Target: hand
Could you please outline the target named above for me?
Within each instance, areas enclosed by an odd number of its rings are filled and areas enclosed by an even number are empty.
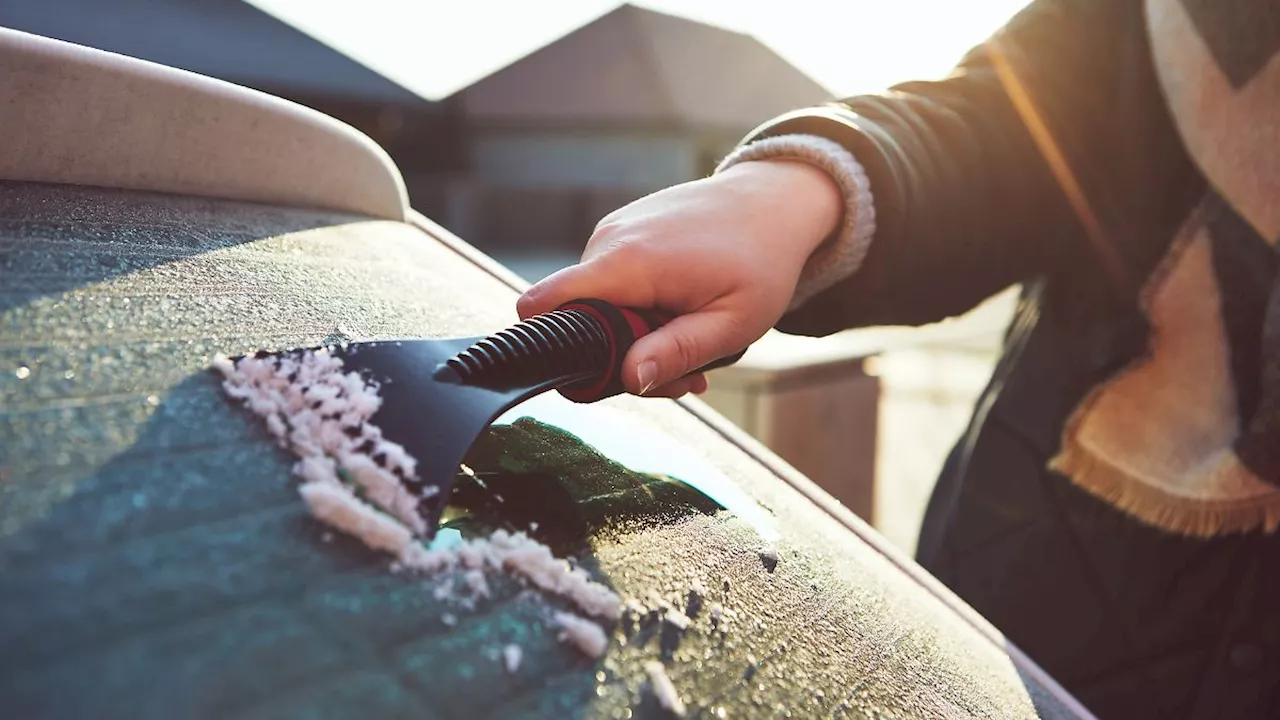
[[[586,246],[580,264],[561,270],[530,288],[518,301],[520,318],[551,310],[572,298],[595,297],[625,306],[660,309],[677,315],[668,325],[636,342],[623,362],[623,383],[634,394],[674,397],[707,389],[702,374],[687,375],[705,364],[745,348],[769,330],[787,310],[806,260],[837,227],[843,208],[839,186],[821,170],[800,162],[769,160],[742,163],[712,177],[674,186],[633,202],[601,219]]]

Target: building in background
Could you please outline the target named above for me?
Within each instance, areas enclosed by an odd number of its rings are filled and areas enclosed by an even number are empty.
[[[631,200],[667,186],[705,175],[753,126],[781,112],[823,101],[829,93],[753,37],[625,4],[462,90],[454,98],[467,126],[468,165],[465,172],[445,179],[441,189],[447,197],[438,215],[447,226],[494,254],[517,255],[536,249],[552,252],[577,252],[600,217]]]
[[[455,171],[463,166],[465,157],[458,139],[462,130],[448,103],[433,102],[408,90],[315,39],[242,0],[6,0],[0,3],[0,26],[28,32],[127,55],[229,81],[312,107],[359,128],[387,149],[408,176]]]
[[[414,206],[481,248],[517,265],[527,275],[540,275],[576,254],[598,219],[611,210],[652,191],[703,175],[754,125],[782,111],[824,100],[829,93],[752,36],[624,4],[446,99],[433,101],[418,95],[243,0],[12,0],[0,4],[0,25],[124,54],[230,81],[313,107],[356,127],[384,147],[400,167]]]

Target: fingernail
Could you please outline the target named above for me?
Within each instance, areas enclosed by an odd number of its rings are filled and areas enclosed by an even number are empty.
[[[645,395],[656,385],[658,368],[655,360],[648,359],[641,362],[637,370],[637,376],[641,390],[640,394]]]

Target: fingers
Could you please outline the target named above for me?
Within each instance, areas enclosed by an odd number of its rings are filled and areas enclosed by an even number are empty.
[[[650,395],[669,384],[684,379],[686,375],[715,360],[729,355],[746,346],[756,339],[743,331],[726,311],[703,310],[677,317],[661,328],[641,338],[633,346],[624,361],[622,380],[625,387],[634,394]]]
[[[670,398],[675,399],[691,393],[697,395],[705,393],[708,387],[708,382],[704,374],[698,373],[693,375],[686,376],[652,389],[644,397],[663,398]]]
[[[704,395],[709,388],[709,381],[705,373],[697,373],[688,376],[689,386],[689,391],[696,395]]]

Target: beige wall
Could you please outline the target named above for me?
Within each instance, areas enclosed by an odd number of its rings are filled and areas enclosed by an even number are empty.
[[[476,139],[471,149],[472,169],[476,178],[494,186],[526,188],[656,189],[691,179],[697,175],[698,143],[692,138],[673,135],[513,133],[485,135]]]
[[[961,318],[923,329],[872,329],[846,332],[820,340],[769,335],[739,366],[714,372],[706,402],[764,443],[872,525],[896,546],[913,555],[924,510],[946,457],[967,426],[976,400],[990,380],[1017,297],[1016,288],[997,296]]]

